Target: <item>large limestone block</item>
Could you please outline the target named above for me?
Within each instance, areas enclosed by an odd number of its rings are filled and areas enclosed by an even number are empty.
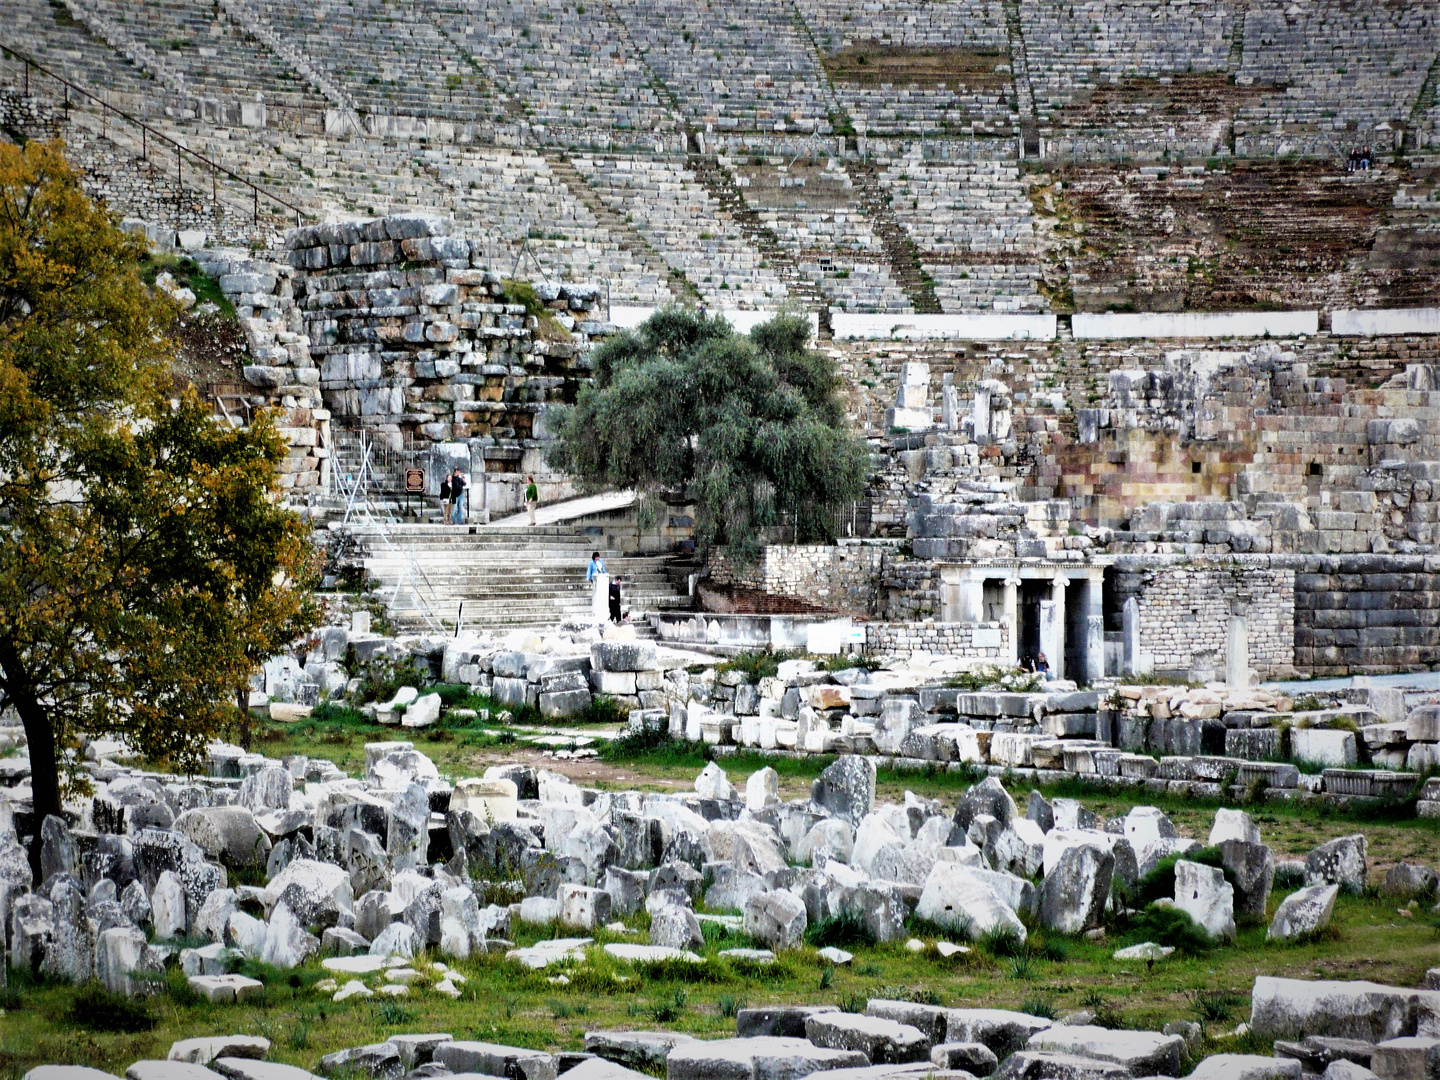
[[[1038,1032],[1027,1041],[1027,1049],[1069,1054],[1115,1063],[1125,1067],[1135,1076],[1178,1076],[1185,1045],[1183,1036],[1144,1031],[1113,1030],[1090,1025],[1056,1025]]]
[[[1251,1028],[1262,1038],[1296,1040],[1312,1035],[1364,1040],[1375,1043],[1416,1034],[1420,1016],[1440,1017],[1440,992],[1397,987],[1366,981],[1306,980],[1259,975],[1252,990]]]
[[[1026,937],[1026,931],[1013,908],[980,873],[973,869],[956,863],[937,862],[927,877],[915,912],[919,917],[963,933],[975,941],[995,930],[1010,932],[1023,941]]]
[[[928,1060],[931,1043],[930,1037],[916,1027],[882,1017],[841,1012],[816,1014],[806,1020],[806,1037],[817,1046],[860,1051],[874,1064],[889,1064]]]
[[[698,1040],[677,1045],[667,1058],[667,1080],[794,1080],[815,1073],[870,1065],[868,1059],[859,1051],[818,1047],[804,1039],[764,1036],[744,1039]]]

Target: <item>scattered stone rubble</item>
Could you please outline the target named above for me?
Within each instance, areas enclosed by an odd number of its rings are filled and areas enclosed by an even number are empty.
[[[901,803],[876,803],[874,757],[845,754],[815,779],[810,798],[781,800],[776,773],[766,767],[737,785],[713,762],[686,794],[590,790],[547,770],[509,764],[451,783],[409,742],[368,743],[363,777],[298,758],[279,762],[215,746],[209,776],[185,779],[141,772],[101,756],[95,793],[71,821],[42,821],[41,880],[32,881],[21,845],[36,824],[21,804],[7,802],[0,837],[1,905],[11,964],[137,996],[155,991],[158,973],[178,965],[198,994],[214,1002],[243,1002],[263,993],[263,984],[232,972],[243,957],[287,968],[318,958],[328,977],[316,989],[340,1001],[359,996],[463,995],[466,979],[450,964],[478,952],[496,952],[559,983],[589,961],[597,929],[617,930],[642,907],[651,915],[650,942],[597,947],[618,960],[702,962],[703,920],[725,921],[754,939],[754,947],[719,952],[733,963],[764,964],[804,944],[807,928],[830,918],[860,919],[877,942],[907,939],[906,919],[915,914],[957,940],[933,943],[948,956],[997,931],[1024,939],[1027,925],[1103,939],[1103,923],[1164,860],[1174,867],[1173,905],[1213,939],[1233,937],[1238,922],[1263,920],[1276,881],[1295,887],[1275,912],[1268,936],[1293,941],[1324,930],[1339,892],[1369,885],[1365,836],[1333,838],[1299,860],[1277,860],[1245,811],[1220,809],[1206,838],[1183,837],[1162,811],[1143,805],[1105,821],[1076,800],[1031,793],[1022,808],[994,776],[970,786],[952,808],[907,792]],[[627,1077],[663,1064],[669,1077],[766,1076],[823,1070],[853,1076],[1177,1076],[1186,1049],[1183,1034],[1107,1030],[1080,1021],[872,1000],[862,1016],[825,1006],[741,1010],[735,1039],[701,1040],[675,1034],[590,1032],[584,1055],[560,1055],[421,1034],[327,1054],[316,1071],[397,1080],[408,1069],[529,1077]],[[1405,1080],[1440,1040],[1415,1035],[1440,1023],[1440,992],[1258,978],[1251,1027],[1278,1039],[1276,1060],[1207,1059],[1203,1076],[1300,1075],[1296,1065],[1323,1056],[1363,1064],[1324,1038],[1360,1039],[1379,1080]],[[220,1037],[177,1042],[169,1057],[235,1080],[278,1080],[261,1066],[265,1040]],[[1434,889],[1434,869],[1402,862],[1385,875],[1386,894],[1411,897]],[[511,931],[521,923],[556,925],[565,934],[519,949]],[[1116,962],[1159,961],[1173,950],[1149,942],[1116,951]],[[264,886],[232,883],[231,873],[263,868]],[[82,1080],[58,1067],[46,1067],[33,1080]],[[160,1076],[148,1063],[136,1063],[131,1077]],[[626,643],[632,660],[646,643]]]

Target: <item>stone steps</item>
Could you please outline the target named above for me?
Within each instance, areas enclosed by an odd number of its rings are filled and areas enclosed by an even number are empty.
[[[628,556],[606,549],[583,530],[562,527],[488,528],[401,524],[385,528],[390,546],[382,540],[380,527],[356,525],[345,530],[359,548],[356,559],[365,569],[372,589],[387,599],[393,617],[408,627],[424,622],[425,609],[436,611],[452,624],[462,601],[466,625],[539,626],[588,615],[592,598],[584,576],[590,553],[599,546],[608,570],[621,578],[625,605],[636,610],[686,608],[690,599],[676,588],[668,569],[669,559],[659,556]]]

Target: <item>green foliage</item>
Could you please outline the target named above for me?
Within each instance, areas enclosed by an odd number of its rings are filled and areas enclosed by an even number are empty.
[[[108,991],[97,983],[87,983],[77,991],[70,1004],[67,1019],[71,1023],[101,1032],[136,1033],[151,1030],[157,1023],[156,1016],[144,999],[128,997]]]
[[[687,998],[686,992],[682,989],[676,989],[671,997],[652,1004],[650,1011],[651,1018],[658,1023],[672,1023],[679,1019],[685,1009]]]
[[[1069,959],[1069,951],[1064,941],[1047,937],[1041,940],[1036,950],[1038,955],[1051,962],[1062,963]]]
[[[729,994],[722,994],[718,999],[718,1004],[720,1015],[728,1019],[734,1019],[740,1010],[747,1007],[747,1002],[745,998]]]
[[[601,759],[610,762],[644,762],[659,766],[675,766],[702,769],[707,760],[703,750],[694,743],[671,736],[667,730],[638,732],[627,730],[616,738],[605,742],[597,748]]]
[[[1082,999],[1083,1006],[1093,1014],[1093,1022],[1096,1026],[1113,1029],[1123,1027],[1123,1021],[1117,1006],[1112,1002],[1097,988],[1089,989]]]
[[[629,710],[623,707],[613,697],[598,695],[593,697],[581,716],[576,718],[577,722],[613,725],[625,723],[627,719]]]
[[[1045,1019],[1054,1020],[1058,1018],[1053,1002],[1049,998],[1039,997],[1032,997],[1024,1000],[1020,1007],[1020,1011],[1027,1014]]]
[[[506,279],[502,284],[504,298],[507,303],[518,304],[525,308],[526,315],[535,317],[539,324],[540,337],[551,340],[568,340],[571,336],[558,321],[553,311],[547,307],[532,285],[526,282]]]
[[[1192,1008],[1203,1029],[1210,1024],[1219,1024],[1231,1021],[1239,1008],[1245,1004],[1245,998],[1241,995],[1225,991],[1201,988],[1192,991],[1188,994],[1192,1003]]]
[[[949,678],[945,685],[949,688],[974,692],[982,690],[1001,690],[1015,692],[1034,692],[1041,689],[1043,681],[1038,674],[1026,672],[1019,668],[1007,668],[995,666],[986,666],[959,673]]]
[[[1153,869],[1139,882],[1134,899],[1136,906],[1143,907],[1163,898],[1173,898],[1175,894],[1175,866],[1178,861],[1190,861],[1224,870],[1222,851],[1217,847],[1208,847],[1189,854],[1167,856],[1159,861]]]
[[[897,986],[882,986],[874,996],[888,1000],[902,1001],[919,1004],[938,1006],[944,1004],[941,996],[932,989],[925,987]]]
[[[861,669],[867,671],[875,671],[883,667],[883,660],[878,657],[863,654],[851,653],[833,655],[819,665],[824,670],[831,672],[836,672],[849,669]]]
[[[374,1011],[377,1023],[386,1026],[398,1026],[412,1023],[415,1018],[414,1012],[404,1007],[398,1000],[391,999],[377,1001],[372,1007]]]
[[[314,625],[318,612],[309,594],[316,570],[305,524],[275,498],[287,449],[269,413],[245,430],[222,426],[192,390],[176,398],[171,375],[173,305],[142,285],[137,271],[144,243],[118,229],[107,211],[88,200],[57,147],[31,142],[23,149],[0,145],[0,514],[6,539],[0,546],[0,705],[17,711],[30,741],[35,815],[60,814],[59,763],[75,732],[123,736],[150,760],[198,772],[208,740],[240,721],[236,700],[254,668]]]
[[[715,668],[718,675],[730,672],[742,672],[750,682],[757,682],[761,679],[777,677],[779,664],[784,661],[803,657],[804,653],[800,650],[777,650],[764,649],[740,652]]]
[[[576,406],[554,409],[558,436],[550,455],[551,463],[595,486],[682,493],[696,504],[696,542],[702,552],[717,545],[740,560],[752,559],[763,542],[765,529],[790,525],[798,542],[826,541],[835,537],[842,511],[863,492],[868,468],[868,448],[850,433],[839,396],[840,380],[830,359],[808,348],[809,322],[783,314],[741,337],[721,318],[678,307],[662,308],[634,332],[614,336],[593,353],[594,384],[582,389]]]
[[[1025,952],[1025,943],[1012,928],[997,926],[984,934],[979,940],[978,944],[985,953],[996,958],[1022,956]]]
[[[169,271],[178,286],[187,287],[195,294],[197,303],[213,303],[225,317],[234,319],[236,315],[234,306],[221,290],[216,280],[208,276],[193,259],[187,256],[152,252],[144,255],[138,262],[140,279],[152,287],[161,273]]]
[[[851,910],[818,921],[808,926],[805,932],[805,938],[808,943],[818,948],[831,947],[848,947],[875,943],[874,934],[860,915]]]
[[[1173,947],[1180,952],[1190,955],[1202,955],[1213,949],[1213,942],[1203,929],[1185,912],[1177,908],[1158,906],[1151,903],[1136,922],[1136,941],[1152,941],[1161,945]]]

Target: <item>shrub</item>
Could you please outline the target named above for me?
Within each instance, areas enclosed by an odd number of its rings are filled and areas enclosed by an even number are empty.
[[[614,698],[607,696],[594,696],[582,715],[576,718],[580,722],[612,725],[625,723],[629,710],[622,707]]]
[[[1054,1020],[1058,1018],[1053,1004],[1048,998],[1033,997],[1025,999],[1021,1006],[1021,1012],[1045,1019]]]
[[[751,682],[757,682],[763,678],[773,678],[777,676],[779,664],[783,661],[802,657],[804,652],[797,650],[784,650],[776,651],[765,649],[742,652],[716,668],[717,675],[735,671],[744,673]]]
[[[1201,955],[1213,948],[1213,942],[1203,929],[1186,913],[1178,908],[1150,904],[1137,922],[1137,928],[1144,937],[1136,940],[1150,940],[1162,945],[1176,948],[1180,952],[1191,955]]]
[[[996,958],[1009,957],[1018,957],[1024,953],[1025,947],[1020,935],[1011,929],[1004,927],[997,927],[983,934],[978,944],[983,951]]]
[[[68,1012],[69,1021],[96,1031],[131,1034],[152,1030],[158,1021],[149,1006],[143,999],[134,999],[107,991],[97,983],[88,983],[79,988],[71,1002]]]
[[[806,942],[817,948],[875,944],[875,936],[858,913],[847,911],[835,916],[823,919],[809,926],[805,933]]]
[[[1168,856],[1160,861],[1138,884],[1136,898],[1137,905],[1142,907],[1162,898],[1173,898],[1175,889],[1175,864],[1181,860],[1198,863],[1224,870],[1222,853],[1218,847],[1208,847],[1189,854]],[[1227,879],[1234,885],[1233,876],[1226,870]]]

